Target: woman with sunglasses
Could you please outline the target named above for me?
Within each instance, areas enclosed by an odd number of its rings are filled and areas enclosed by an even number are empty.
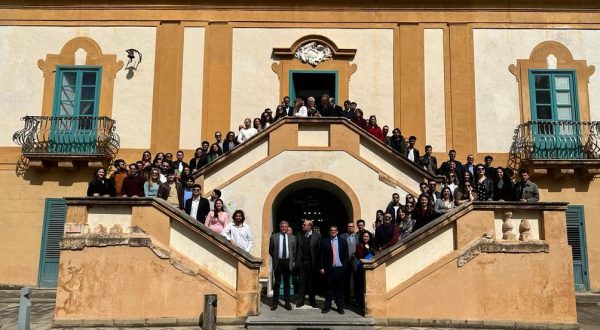
[[[406,195],[405,200],[405,205],[411,204],[414,208],[415,204],[415,197],[411,194],[410,193]]]
[[[160,173],[159,169],[156,168],[152,168],[148,179],[144,184],[144,193],[146,197],[157,197],[158,195],[158,190],[161,183],[159,182]]]
[[[238,144],[235,134],[233,131],[231,131],[227,133],[225,140],[223,143],[223,153],[226,153],[230,151],[235,148]]]
[[[464,174],[464,178],[460,185],[455,191],[454,196],[454,203],[458,206],[464,203],[469,202],[476,200],[476,194],[473,189],[472,184],[472,178],[470,172],[466,171]]]
[[[476,167],[476,180],[474,180],[473,187],[477,195],[477,199],[475,200],[482,201],[487,201],[492,200],[493,194],[493,184],[492,180],[485,175],[486,170],[483,164],[478,164]]]

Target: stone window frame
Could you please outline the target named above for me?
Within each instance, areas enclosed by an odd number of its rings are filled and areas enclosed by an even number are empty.
[[[567,47],[561,43],[556,41],[544,41],[534,47],[528,59],[517,59],[515,64],[509,65],[508,70],[515,76],[518,83],[521,123],[531,121],[531,103],[529,75],[530,70],[540,69],[545,70],[549,69],[548,59],[552,54],[556,59],[556,70],[571,70],[575,71],[577,84],[576,89],[578,92],[579,116],[579,120],[583,122],[590,121],[590,108],[588,87],[589,79],[595,72],[595,66],[591,65],[588,66],[586,60],[575,60]]]
[[[47,54],[45,59],[38,59],[38,67],[42,70],[44,79],[44,88],[41,113],[42,116],[52,116],[53,111],[55,92],[56,72],[58,66],[76,66],[76,53],[81,49],[86,52],[85,62],[81,65],[101,67],[100,90],[98,109],[98,116],[112,117],[114,82],[117,72],[123,68],[124,62],[117,59],[116,54],[103,54],[102,50],[96,41],[88,37],[76,37],[65,43],[59,54]]]

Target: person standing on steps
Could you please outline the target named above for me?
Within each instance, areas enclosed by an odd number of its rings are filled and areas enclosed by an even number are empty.
[[[320,250],[321,244],[321,234],[313,230],[313,222],[305,219],[302,225],[302,231],[297,238],[297,255],[296,259],[298,263],[299,278],[298,285],[298,300],[296,305],[297,309],[305,304],[305,294],[308,293],[309,297],[309,304],[315,308],[317,307],[315,297],[318,285],[319,273],[321,258]]]
[[[332,302],[335,298],[336,305],[340,314],[344,314],[344,271],[349,263],[347,241],[339,238],[337,226],[331,226],[329,230],[329,236],[322,240],[321,251],[321,267],[320,271],[326,282],[327,291],[325,303],[321,313],[327,313],[331,310]]]
[[[284,220],[279,223],[279,232],[272,235],[270,239],[269,248],[269,253],[272,259],[272,266],[274,274],[273,301],[272,301],[271,310],[276,310],[278,306],[279,294],[280,283],[283,276],[285,309],[291,310],[292,308],[290,301],[290,277],[292,269],[295,267],[295,257],[297,253],[296,247],[296,239],[293,235],[288,235],[288,231],[289,223]]]

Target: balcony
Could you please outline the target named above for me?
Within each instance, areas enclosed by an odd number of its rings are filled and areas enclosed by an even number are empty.
[[[17,144],[22,146],[22,154],[28,161],[28,168],[43,168],[52,163],[56,163],[58,167],[71,168],[78,164],[91,167],[99,167],[104,165],[114,157],[119,147],[119,138],[115,131],[115,121],[108,117],[84,116],[26,116],[21,119],[26,123],[23,129],[13,134],[13,141]]]
[[[545,175],[549,174],[560,175],[580,175],[586,177],[592,177],[600,172],[600,122],[596,121],[588,122],[562,121],[530,121],[517,126],[509,155],[509,166],[514,169],[528,168],[531,175]]]

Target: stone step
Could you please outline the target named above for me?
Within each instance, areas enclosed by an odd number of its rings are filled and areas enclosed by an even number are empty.
[[[577,293],[576,296],[576,303],[579,305],[599,305],[600,307],[600,293],[584,292],[586,293]]]
[[[54,302],[56,298],[56,289],[47,289],[35,288],[30,296],[32,302]],[[0,291],[0,302],[7,303],[18,303],[20,296],[20,289],[4,289]]]
[[[345,310],[345,314],[340,314],[334,309],[325,314],[321,313],[321,309],[311,307],[306,305],[300,308],[294,308],[288,311],[281,306],[275,311],[271,311],[268,305],[262,303],[260,315],[248,317],[246,324],[246,329],[266,329],[275,330],[292,329],[296,330],[309,329],[341,329],[364,330],[371,330],[375,329],[375,320],[372,318],[366,318],[359,314],[357,309],[352,308]],[[319,302],[319,306],[322,306],[322,302]]]

